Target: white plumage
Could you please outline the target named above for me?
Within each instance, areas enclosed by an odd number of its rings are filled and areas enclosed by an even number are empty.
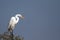
[[[16,16],[15,17],[11,17],[8,27],[8,31],[12,32],[14,30],[15,26],[19,21],[19,18],[23,18],[24,17],[20,14],[16,14]]]

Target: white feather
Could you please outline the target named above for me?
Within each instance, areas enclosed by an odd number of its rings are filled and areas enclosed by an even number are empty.
[[[15,27],[15,26],[18,22],[19,21],[19,17],[23,18],[21,17],[24,17],[20,14],[16,14],[16,16],[15,17],[11,17],[8,28],[8,31],[13,31]]]

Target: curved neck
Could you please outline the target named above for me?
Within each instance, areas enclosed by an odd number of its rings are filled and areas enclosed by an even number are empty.
[[[15,16],[16,20],[16,23],[18,23],[19,19],[19,17],[17,16]]]

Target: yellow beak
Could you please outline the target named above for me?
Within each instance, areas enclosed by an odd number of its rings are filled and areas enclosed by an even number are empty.
[[[22,16],[21,19],[24,19],[24,16]]]

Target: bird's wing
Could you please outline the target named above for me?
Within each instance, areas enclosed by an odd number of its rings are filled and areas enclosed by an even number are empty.
[[[11,24],[15,21],[15,17],[11,17],[10,24]]]
[[[16,17],[11,17],[8,28],[10,28],[10,26],[14,25],[13,22],[14,24],[15,18]]]

